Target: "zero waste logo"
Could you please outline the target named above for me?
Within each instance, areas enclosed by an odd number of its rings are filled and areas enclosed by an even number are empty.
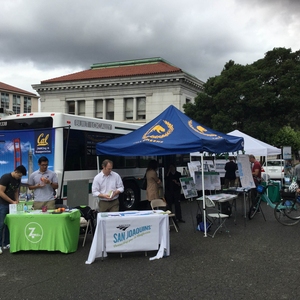
[[[32,242],[33,243],[38,243],[43,237],[43,229],[40,224],[39,224],[35,222],[31,222],[30,224],[29,222],[25,228],[25,235],[28,241]]]

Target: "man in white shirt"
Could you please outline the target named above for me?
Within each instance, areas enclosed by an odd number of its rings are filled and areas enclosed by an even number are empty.
[[[119,211],[119,194],[124,192],[124,186],[121,178],[119,174],[113,171],[112,170],[113,166],[113,162],[107,159],[102,162],[102,171],[94,177],[92,188],[92,195],[99,198],[99,212],[114,212]]]
[[[39,169],[31,174],[28,181],[29,189],[34,191],[34,198],[33,209],[42,209],[43,206],[45,206],[49,209],[55,209],[55,199],[54,192],[58,187],[58,179],[56,173],[48,169],[49,161],[47,157],[43,156],[38,159]]]

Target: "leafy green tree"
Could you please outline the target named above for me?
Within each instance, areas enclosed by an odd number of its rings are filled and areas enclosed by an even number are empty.
[[[285,126],[279,130],[274,137],[274,142],[275,146],[281,147],[282,146],[291,146],[293,155],[298,157],[298,151],[300,148],[300,131],[296,132],[294,129],[289,126]]]
[[[240,65],[231,60],[225,65],[220,75],[208,79],[204,86],[204,92],[197,96],[194,103],[189,103],[184,106],[185,113],[192,118],[202,124],[224,133],[237,129],[251,136],[271,144],[275,144],[274,136],[285,126],[290,126],[297,131],[300,130],[299,114],[300,112],[300,50],[293,53],[291,49],[279,48],[274,48],[273,50],[266,53],[263,59],[258,60],[250,65]]]

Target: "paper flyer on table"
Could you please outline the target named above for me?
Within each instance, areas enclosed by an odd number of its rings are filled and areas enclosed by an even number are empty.
[[[16,204],[9,204],[9,213],[11,214],[15,213],[22,212],[24,208],[24,205],[20,203]]]

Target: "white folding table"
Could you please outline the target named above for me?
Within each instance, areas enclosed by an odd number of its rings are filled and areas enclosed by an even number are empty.
[[[158,250],[158,251],[155,257],[150,258],[150,260],[157,259],[170,255],[169,226],[169,215],[161,211],[137,211],[129,212],[103,213],[98,213],[97,218],[97,224],[90,251],[86,264],[90,264],[94,262],[96,258],[102,258],[107,256],[107,252],[114,252],[119,253],[126,252],[145,251]]]

